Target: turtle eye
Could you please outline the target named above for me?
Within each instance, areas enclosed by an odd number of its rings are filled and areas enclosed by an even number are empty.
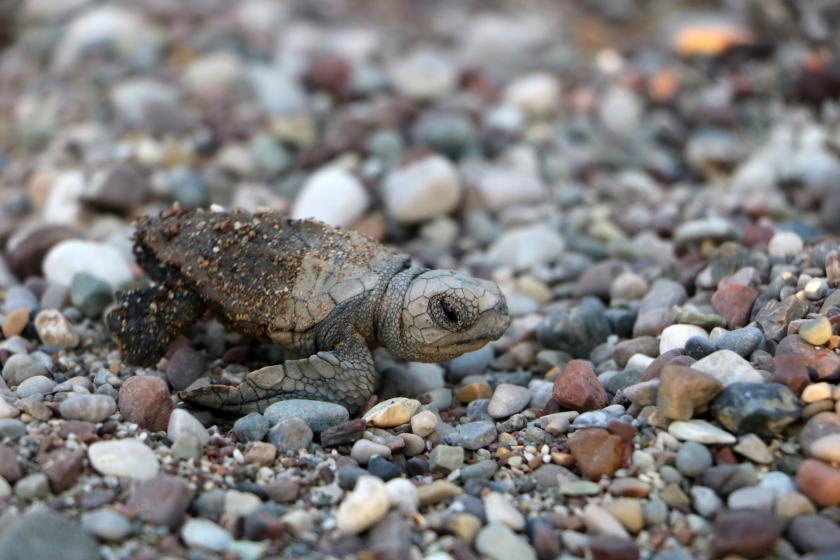
[[[440,307],[443,314],[446,319],[452,323],[458,323],[459,317],[457,310],[449,303],[445,300],[440,300]]]

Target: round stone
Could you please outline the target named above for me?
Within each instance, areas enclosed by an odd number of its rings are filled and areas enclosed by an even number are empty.
[[[383,196],[387,213],[396,220],[403,223],[415,223],[446,214],[455,209],[461,197],[461,184],[456,170],[446,157],[433,155],[394,170],[385,179],[383,185]]]
[[[68,398],[61,402],[59,407],[59,411],[62,417],[69,420],[79,420],[91,422],[102,422],[111,416],[116,410],[116,402],[112,396],[100,394],[71,394]]]
[[[666,327],[661,333],[659,350],[661,354],[677,349],[680,350],[684,349],[687,341],[692,338],[697,337],[704,337],[708,338],[708,333],[699,326],[686,324],[677,324]]]
[[[385,483],[377,477],[365,475],[359,478],[354,489],[344,500],[339,507],[336,518],[338,532],[357,534],[380,521],[388,511],[390,503]]]
[[[88,447],[88,457],[92,466],[103,475],[128,478],[139,480],[147,480],[157,475],[159,468],[157,459],[153,451],[139,440],[130,439],[96,442]]]
[[[412,417],[420,407],[420,402],[416,400],[402,397],[396,397],[379,403],[370,409],[363,417],[368,423],[380,428],[389,428],[408,423]]]
[[[166,382],[159,378],[151,376],[135,376],[126,379],[119,391],[119,407],[121,415],[126,421],[138,424],[141,428],[156,432],[166,430],[174,407]]]
[[[346,408],[338,404],[320,401],[297,399],[291,399],[277,402],[267,407],[263,413],[264,416],[272,426],[284,420],[292,418],[299,418],[307,424],[314,433],[319,433],[334,426],[341,424],[349,419],[349,414]]]
[[[188,519],[182,528],[180,534],[185,544],[191,548],[213,552],[222,553],[228,550],[232,543],[233,539],[227,531],[212,521],[205,519]]]
[[[76,347],[80,341],[79,335],[77,334],[72,325],[62,313],[56,310],[50,309],[40,311],[35,319],[35,326],[39,337],[44,344],[58,346],[62,348],[69,349]]]
[[[51,283],[60,284],[70,286],[76,273],[86,273],[107,283],[112,287],[116,287],[131,280],[133,276],[131,268],[120,251],[112,246],[97,242],[75,239],[62,241],[51,248],[43,260],[44,277]]]
[[[822,346],[829,340],[832,335],[832,326],[827,316],[821,316],[817,318],[805,321],[800,325],[799,336],[808,343],[817,346]]]

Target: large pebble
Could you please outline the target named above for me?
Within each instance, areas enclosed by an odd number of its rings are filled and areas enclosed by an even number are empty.
[[[157,459],[153,451],[139,440],[131,439],[98,442],[91,444],[88,449],[88,457],[92,466],[103,475],[129,478],[137,480],[147,480],[157,475],[159,468]]]
[[[497,419],[502,418],[506,418],[516,413],[521,411],[529,404],[531,397],[531,393],[527,388],[516,385],[505,383],[498,385],[488,405],[488,412],[490,416]]]
[[[347,421],[350,417],[346,408],[338,404],[326,402],[300,399],[291,399],[274,403],[265,409],[263,414],[272,426],[281,421],[291,418],[299,418],[305,422],[315,434]]]
[[[820,461],[813,459],[806,459],[797,467],[796,482],[799,490],[821,507],[828,507],[840,505],[840,470]]]
[[[686,324],[677,324],[666,327],[661,334],[659,352],[663,354],[671,350],[680,349],[684,348],[687,341],[694,337],[708,337],[708,333],[699,326]]]
[[[552,391],[552,398],[561,405],[566,408],[582,412],[601,409],[609,404],[607,392],[595,374],[589,362],[582,360],[570,360],[555,379]]]
[[[356,534],[361,532],[380,521],[387,514],[389,507],[389,497],[385,483],[377,477],[364,475],[359,478],[353,491],[344,500],[339,507],[336,518],[337,528],[340,532]]]
[[[589,428],[576,431],[569,439],[569,449],[582,473],[587,477],[593,480],[597,480],[604,475],[611,475],[622,466],[624,459],[624,442],[621,437],[610,433],[606,429],[596,428]]]
[[[379,403],[370,409],[363,417],[369,424],[381,428],[389,428],[408,423],[420,407],[420,402],[416,400],[402,397],[397,397]]]
[[[516,531],[521,531],[525,525],[525,518],[511,503],[504,494],[496,492],[489,492],[483,496],[483,502],[487,517],[488,523],[501,523]]]
[[[279,453],[296,452],[299,450],[308,448],[313,439],[313,433],[311,429],[304,420],[297,418],[288,418],[279,422],[272,427],[268,433],[269,441],[277,447]]]
[[[118,542],[122,540],[131,533],[132,528],[131,524],[125,516],[115,510],[106,508],[83,514],[81,518],[81,525],[83,529],[100,539],[107,541]]]
[[[62,348],[69,349],[76,347],[80,341],[78,333],[74,330],[72,325],[60,311],[50,309],[40,311],[37,315],[34,322],[39,337],[45,344],[58,346]]]
[[[319,171],[312,175],[304,185],[297,197],[291,211],[292,217],[297,219],[312,218],[337,227],[347,227],[355,223],[363,214],[370,202],[370,197],[361,182],[354,176],[348,172],[339,168],[331,167]]]
[[[34,376],[27,379],[19,385],[16,391],[16,395],[20,398],[26,398],[38,394],[43,395],[50,392],[56,385],[53,380],[45,376]]]
[[[59,558],[70,560],[88,560],[100,557],[98,544],[79,524],[55,513],[48,508],[35,508],[22,515],[9,524],[0,537],[0,560],[48,559]]]
[[[142,520],[148,523],[173,529],[180,525],[189,507],[193,497],[193,493],[184,479],[178,476],[161,474],[135,485],[128,503],[129,508],[138,511]]]
[[[760,383],[764,381],[760,373],[754,369],[750,363],[736,353],[730,350],[719,350],[694,363],[691,368],[709,374],[716,378],[725,386],[738,382],[749,382]]]
[[[488,257],[493,263],[510,266],[516,270],[528,269],[555,261],[560,258],[565,248],[565,243],[563,239],[557,232],[545,225],[537,224],[535,225],[509,229],[496,240],[488,250]]]
[[[206,428],[194,416],[184,409],[176,409],[171,412],[167,428],[167,437],[169,441],[174,443],[182,433],[187,433],[191,434],[199,440],[202,445],[206,445],[209,440],[209,434]]]
[[[28,355],[23,353],[10,356],[4,365],[2,371],[2,376],[6,383],[11,386],[15,386],[20,384],[30,377],[42,376],[48,373],[47,369],[42,363]]]
[[[69,420],[79,420],[93,422],[101,422],[110,417],[116,410],[116,402],[113,397],[107,395],[97,394],[71,394],[68,398],[61,402],[59,407],[59,411],[62,417]]]
[[[801,411],[798,399],[794,393],[784,385],[772,383],[739,383],[729,384],[713,401],[711,409],[712,415],[727,429],[737,434],[754,433],[768,437],[780,434],[785,427],[799,419]]]
[[[433,155],[394,170],[385,178],[383,186],[383,196],[387,213],[396,220],[403,223],[415,223],[446,214],[455,209],[461,197],[461,184],[456,169],[444,156]]]
[[[666,365],[660,375],[660,384],[657,396],[657,407],[660,413],[667,418],[675,420],[689,420],[697,412],[702,412],[706,410],[710,402],[719,394],[723,387],[718,379],[706,373],[687,367],[675,365]]]
[[[75,275],[81,272],[89,274],[115,287],[131,280],[133,276],[131,269],[121,252],[112,246],[97,242],[73,239],[60,242],[51,248],[45,257],[43,265],[45,278],[50,282],[70,286]]]
[[[156,432],[166,430],[174,407],[166,382],[159,378],[151,376],[134,376],[125,380],[119,391],[119,405],[120,413],[126,421],[138,424],[141,428]]]

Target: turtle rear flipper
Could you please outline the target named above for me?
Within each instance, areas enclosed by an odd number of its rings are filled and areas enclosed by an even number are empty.
[[[130,364],[146,366],[155,364],[166,352],[171,341],[202,316],[204,307],[198,296],[188,289],[159,284],[149,288],[115,292],[116,306],[106,315],[106,324],[119,345],[124,360]]]

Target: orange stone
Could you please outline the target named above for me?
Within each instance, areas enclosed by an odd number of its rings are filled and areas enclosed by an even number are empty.
[[[827,507],[840,505],[840,469],[834,468],[823,462],[813,459],[807,459],[800,464],[797,470],[796,481],[799,490],[821,507]]]
[[[624,442],[621,437],[600,428],[590,428],[575,432],[569,439],[569,448],[582,474],[593,480],[598,480],[604,475],[611,475],[622,466],[624,459]]]

